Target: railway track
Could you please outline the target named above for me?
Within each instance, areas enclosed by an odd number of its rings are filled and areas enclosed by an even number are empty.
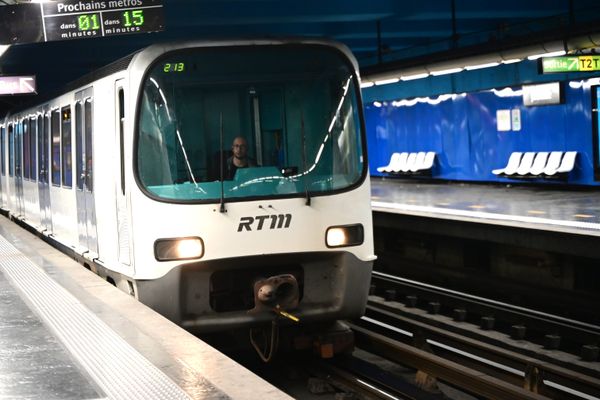
[[[600,399],[600,363],[584,361],[579,357],[521,340],[514,340],[504,333],[488,330],[463,320],[457,322],[454,318],[437,313],[442,309],[441,304],[451,304],[443,308],[455,307],[460,303],[470,314],[489,315],[500,315],[508,320],[518,318],[521,323],[536,324],[549,329],[553,323],[558,324],[563,335],[580,335],[587,340],[594,337],[596,328],[587,324],[567,323],[564,318],[553,318],[549,315],[478,298],[414,282],[374,273],[373,277],[379,293],[382,279],[386,282],[398,282],[395,291],[408,297],[405,304],[378,296],[371,296],[366,315],[353,326],[358,347],[386,358],[424,372],[445,382],[486,398],[508,399],[513,398]],[[385,294],[389,295],[389,286],[383,286]],[[415,296],[421,297],[421,302],[414,302]],[[431,302],[440,304],[431,309]],[[429,310],[417,309],[422,305]],[[431,295],[437,296],[434,302]]]
[[[397,379],[391,374],[377,366],[353,356],[341,356],[332,361],[314,363],[308,369],[312,375],[338,390],[337,398],[348,398],[366,400],[374,399],[399,400],[409,399],[432,400],[441,400],[441,396],[434,394],[428,393],[409,382],[401,379]]]
[[[499,332],[512,339],[512,343],[525,341],[536,345],[529,349],[521,347],[523,351],[538,354],[542,353],[554,359],[558,355],[567,365],[592,374],[595,370],[600,377],[600,363],[596,363],[599,357],[600,333],[600,326],[484,298],[378,272],[373,272],[372,281],[372,292],[390,304],[397,301],[405,307],[391,307],[396,312],[403,313],[431,323],[435,323],[434,315],[442,315],[450,318],[456,322],[468,322],[480,328],[472,333],[476,336],[481,336],[484,331],[485,336],[492,340],[496,335],[489,332]],[[460,329],[455,323],[448,329]],[[389,307],[380,301],[381,307]],[[563,351],[571,356],[559,354]]]
[[[328,361],[310,362],[301,361],[293,368],[306,371],[308,382],[305,389],[308,395],[294,393],[294,397],[312,399],[316,393],[321,398],[348,399],[500,399],[504,400],[519,399],[600,399],[600,362],[583,360],[578,356],[523,340],[516,340],[510,337],[510,323],[517,321],[527,327],[525,336],[539,336],[538,332],[559,332],[563,337],[578,336],[578,342],[586,342],[598,337],[597,327],[535,311],[374,272],[375,295],[370,296],[365,316],[351,324],[356,340],[357,349],[352,355],[340,356]],[[483,326],[484,316],[495,316],[495,327],[508,328],[508,334]],[[292,359],[284,359],[275,372],[296,364]],[[463,318],[456,318],[456,309],[464,310]],[[454,390],[457,397],[447,396],[447,388]],[[419,385],[424,380],[429,383],[428,391]],[[329,391],[318,392],[323,385],[330,385]],[[285,391],[288,384],[285,379],[279,386]],[[365,358],[361,354],[373,355]]]

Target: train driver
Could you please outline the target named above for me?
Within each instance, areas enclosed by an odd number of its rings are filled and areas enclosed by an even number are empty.
[[[225,177],[224,179],[228,180],[232,180],[234,178],[236,171],[240,168],[253,167],[257,166],[256,161],[252,158],[248,156],[248,144],[246,139],[242,136],[238,136],[234,138],[232,145],[232,156],[226,160]]]

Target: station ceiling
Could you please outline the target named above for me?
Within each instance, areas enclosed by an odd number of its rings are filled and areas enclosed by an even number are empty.
[[[380,0],[164,0],[165,30],[161,32],[54,42],[12,45],[0,59],[0,73],[5,75],[36,74],[40,94],[56,89],[88,72],[152,43],[179,39],[300,36],[333,38],[346,44],[354,52],[363,70],[370,71],[420,60],[426,61],[451,59],[456,54],[484,52],[507,46],[520,46],[542,40],[555,39],[565,40],[574,34],[600,31],[600,3],[596,0],[513,0],[493,1],[471,0],[432,0],[426,1]],[[32,99],[21,96],[2,96],[0,100],[0,116],[15,105]],[[0,0],[0,7],[28,1]]]

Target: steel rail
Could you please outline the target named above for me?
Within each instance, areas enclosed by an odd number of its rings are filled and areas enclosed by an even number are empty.
[[[600,398],[600,379],[560,366],[493,345],[482,341],[424,323],[416,321],[370,304],[367,308],[367,317],[362,318],[361,323],[376,324],[386,329],[386,336],[401,337],[398,341],[431,348],[438,354],[445,358],[464,365],[469,365],[474,369],[518,386],[525,387],[553,398],[559,398],[567,393],[576,394],[580,397]]]
[[[407,365],[445,382],[480,396],[491,399],[514,400],[546,400],[550,398],[504,381],[479,371],[419,349],[356,325],[350,325],[355,334],[357,346],[362,349],[403,365]]]
[[[517,324],[524,324],[529,329],[542,332],[560,335],[581,345],[600,343],[600,326],[595,325],[505,303],[431,285],[374,271],[373,278],[377,280],[382,280],[397,287],[401,287],[403,292],[420,297],[424,297],[430,300],[436,299],[446,307],[463,307],[482,316],[492,316],[508,323]]]
[[[320,378],[330,382],[330,384],[346,392],[359,394],[360,398],[371,399],[400,400],[412,400],[420,398],[401,390],[391,388],[387,385],[383,384],[376,379],[359,374],[355,371],[351,371],[345,367],[341,367],[330,362],[319,362],[311,368],[311,374],[319,376]]]

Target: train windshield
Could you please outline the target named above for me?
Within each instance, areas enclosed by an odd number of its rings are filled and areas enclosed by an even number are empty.
[[[276,45],[190,49],[169,53],[152,66],[143,83],[137,127],[137,174],[139,182],[152,196],[167,200],[182,201],[208,201],[262,197],[317,195],[350,187],[360,181],[365,171],[357,82],[351,65],[337,49],[319,45]]]

